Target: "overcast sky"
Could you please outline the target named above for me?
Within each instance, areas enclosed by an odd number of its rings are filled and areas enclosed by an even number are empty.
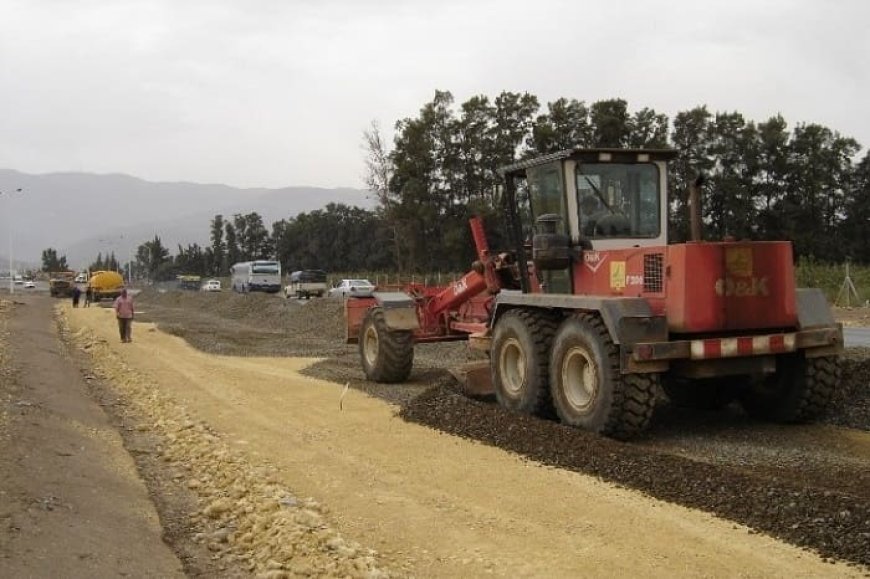
[[[647,105],[669,115],[705,103],[712,110],[736,110],[757,121],[780,112],[790,124],[815,121],[870,145],[870,2],[806,0],[603,1],[347,0],[252,0],[244,1],[0,0],[0,167],[35,173],[60,171],[121,172],[151,180],[223,183],[238,186],[362,186],[363,164],[361,133],[375,119],[387,130],[399,119],[415,115],[438,89],[451,91],[459,103],[476,94],[494,96],[503,90],[531,92],[544,103],[563,96],[588,102],[613,97],[626,98],[632,111]]]

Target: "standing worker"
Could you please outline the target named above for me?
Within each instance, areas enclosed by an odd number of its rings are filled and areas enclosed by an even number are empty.
[[[78,308],[81,295],[81,291],[77,285],[73,285],[72,294],[72,304],[74,308]]]
[[[84,307],[89,307],[92,300],[93,294],[92,289],[90,285],[89,284],[86,288],[85,295]]]
[[[122,343],[127,343],[132,342],[131,333],[132,335],[132,323],[134,316],[134,305],[132,296],[128,296],[127,289],[122,289],[119,297],[114,302],[114,307],[118,323],[119,331]]]

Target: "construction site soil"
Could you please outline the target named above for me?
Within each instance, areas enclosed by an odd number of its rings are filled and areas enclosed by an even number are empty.
[[[161,330],[181,337],[203,352],[235,356],[315,357],[322,360],[303,371],[311,376],[343,384],[394,403],[403,419],[510,451],[547,466],[589,474],[666,501],[707,511],[828,557],[862,565],[870,565],[870,425],[870,350],[850,349],[842,360],[843,380],[828,411],[817,424],[789,426],[753,422],[735,404],[719,412],[691,411],[673,406],[661,395],[652,425],[642,439],[627,443],[617,442],[542,419],[508,413],[490,399],[472,399],[460,394],[448,369],[474,357],[462,342],[417,346],[413,371],[408,382],[390,386],[365,381],[356,346],[344,344],[343,302],[324,298],[301,302],[262,294],[203,293],[147,290],[139,295],[137,321],[156,322]]]

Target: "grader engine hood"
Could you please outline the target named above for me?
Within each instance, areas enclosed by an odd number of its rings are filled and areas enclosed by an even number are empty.
[[[672,245],[668,248],[667,303],[666,309],[669,327],[672,332],[693,333],[776,328],[792,328],[797,326],[796,294],[791,246],[790,242],[733,242],[705,243]]]

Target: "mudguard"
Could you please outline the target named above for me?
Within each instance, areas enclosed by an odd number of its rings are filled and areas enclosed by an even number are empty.
[[[493,323],[503,312],[515,307],[537,307],[555,310],[599,312],[615,344],[629,345],[640,342],[652,342],[667,341],[669,335],[666,317],[653,314],[647,301],[641,298],[611,298],[557,294],[524,293],[509,291],[503,291],[497,296],[494,314],[492,318]]]
[[[384,314],[384,319],[388,328],[392,330],[409,331],[419,329],[420,325],[417,313],[416,300],[404,292],[374,292],[373,296],[377,304],[381,306]]]

